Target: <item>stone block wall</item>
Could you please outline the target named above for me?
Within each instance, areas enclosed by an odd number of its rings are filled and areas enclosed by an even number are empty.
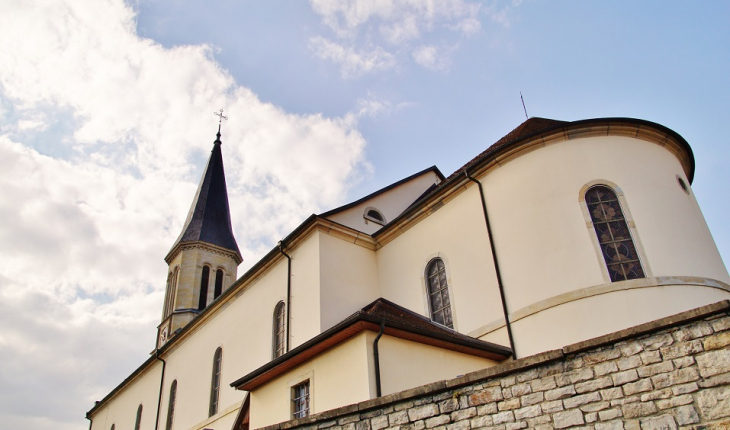
[[[306,429],[311,430],[399,430],[552,429],[579,428],[600,430],[609,429],[691,429],[730,428],[730,301],[718,303],[552,351],[498,365],[451,380],[443,381],[267,427],[266,430]]]

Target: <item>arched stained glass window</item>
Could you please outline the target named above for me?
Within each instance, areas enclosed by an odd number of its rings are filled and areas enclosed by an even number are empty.
[[[167,415],[166,430],[171,430],[173,425],[174,417],[174,413],[176,398],[177,386],[177,382],[178,381],[174,380],[171,385],[170,390]]]
[[[219,347],[215,352],[214,356],[212,372],[209,411],[209,417],[217,414],[220,388],[222,356],[222,348]]]
[[[439,258],[431,260],[427,267],[427,283],[430,309],[431,319],[436,322],[450,328],[453,328],[453,321],[445,267],[443,260]]]
[[[286,327],[285,323],[286,317],[286,311],[284,302],[280,301],[275,308],[273,318],[273,343],[272,341],[273,358],[277,358],[285,353],[286,344]]]
[[[612,282],[646,277],[644,272],[616,193],[611,188],[604,186],[593,186],[586,192],[585,199],[594,229]]]
[[[135,423],[134,430],[140,430],[142,414],[143,407],[142,404],[140,404],[137,411]]]
[[[208,288],[210,273],[210,268],[207,266],[203,266],[201,278],[200,290],[199,299],[198,310],[202,310],[206,307],[207,303],[207,298]]]
[[[215,282],[214,293],[214,299],[216,299],[221,295],[222,291],[223,282],[224,274],[223,270],[219,269],[216,272]]]

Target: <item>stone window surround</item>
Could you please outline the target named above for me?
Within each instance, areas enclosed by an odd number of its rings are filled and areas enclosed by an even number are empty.
[[[422,314],[431,320],[431,310],[427,271],[430,263],[435,259],[441,259],[444,263],[446,275],[448,292],[449,296],[452,313],[452,329],[458,332],[458,325],[456,309],[456,298],[454,292],[454,285],[450,271],[450,266],[448,257],[443,252],[435,252],[437,253],[430,254],[424,261],[422,265],[421,276],[422,293],[424,314]]]
[[[594,228],[592,220],[585,199],[586,192],[592,187],[601,185],[611,188],[617,197],[637,253],[640,262],[643,269],[645,278],[652,278],[653,274],[633,218],[623,191],[617,184],[607,180],[600,179],[588,182],[579,190],[578,200],[586,225],[590,239],[596,253],[597,260],[601,268],[601,273],[605,283],[612,283],[600,244]]]
[[[383,225],[387,224],[387,220],[380,210],[372,206],[367,206],[363,213],[363,217],[365,220],[366,225],[368,221],[370,221],[382,226]],[[382,219],[378,219],[369,215],[369,211],[373,211],[380,215]]]

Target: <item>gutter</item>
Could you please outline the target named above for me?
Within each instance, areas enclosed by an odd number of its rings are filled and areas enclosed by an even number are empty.
[[[517,359],[517,357],[509,315],[504,292],[503,284],[494,242],[485,199],[484,191],[481,182],[469,175],[468,170],[464,170],[466,178],[476,183],[479,189],[484,218],[487,230],[489,242],[491,250],[492,258],[499,290],[503,313],[505,320],[511,350],[512,350],[513,359]]]
[[[383,320],[380,325],[380,330],[373,342],[373,351],[375,372],[376,388],[376,397],[382,397],[381,380],[380,366],[379,359],[379,353],[378,344],[381,337],[385,329],[385,321]]]
[[[292,258],[284,250],[283,240],[278,242],[279,251],[286,257],[288,261],[287,266],[287,282],[286,305],[286,338],[285,342],[286,348],[286,352],[288,352],[290,348],[290,328],[291,314],[290,309],[291,287],[291,278]]]

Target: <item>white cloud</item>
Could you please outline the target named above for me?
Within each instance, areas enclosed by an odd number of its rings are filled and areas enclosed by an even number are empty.
[[[84,412],[140,363],[153,344],[155,323],[159,317],[166,270],[162,259],[180,231],[216,131],[212,112],[224,106],[230,119],[223,127],[224,155],[234,227],[244,258],[243,270],[309,214],[339,205],[350,185],[369,168],[363,157],[365,141],[357,130],[357,112],[337,119],[314,115],[293,115],[265,102],[237,83],[212,57],[211,47],[203,45],[166,48],[135,33],[134,11],[121,0],[40,0],[33,2],[4,2],[0,8],[0,78],[0,301],[9,309],[0,318],[0,422],[15,428],[85,428]],[[361,67],[378,67],[379,62],[365,55]]]
[[[371,72],[388,70],[394,67],[396,63],[395,58],[392,54],[379,47],[376,47],[369,50],[357,50],[351,46],[345,47],[325,38],[317,36],[310,39],[309,44],[315,55],[320,58],[333,61],[341,66],[341,74],[346,78],[359,76]]]
[[[470,35],[480,31],[479,13],[481,4],[462,0],[376,0],[352,0],[346,1],[324,0],[310,0],[313,10],[321,16],[323,23],[331,29],[336,37],[349,47],[345,48],[337,43],[318,36],[311,39],[310,46],[320,58],[332,60],[341,66],[343,77],[356,77],[368,73],[387,70],[393,67],[398,59],[409,52],[419,65],[429,70],[446,70],[448,62],[445,52],[435,57],[435,48],[420,46],[415,49],[410,45],[420,40],[427,34],[438,32],[449,38],[449,34]]]
[[[474,31],[474,21],[477,17],[480,9],[480,3],[458,0],[350,0],[346,1],[336,0],[310,0],[313,10],[322,16],[323,22],[333,30],[339,37],[350,37],[369,22],[375,22],[375,26],[385,37],[387,41],[393,44],[397,44],[418,38],[424,31],[428,32],[433,30],[435,26],[444,25],[454,25],[458,26],[465,21],[470,24],[464,26],[466,31]]]
[[[418,64],[427,69],[437,71],[444,71],[448,69],[448,56],[442,54],[437,47],[430,45],[421,46],[413,50],[412,55],[414,59]]]

